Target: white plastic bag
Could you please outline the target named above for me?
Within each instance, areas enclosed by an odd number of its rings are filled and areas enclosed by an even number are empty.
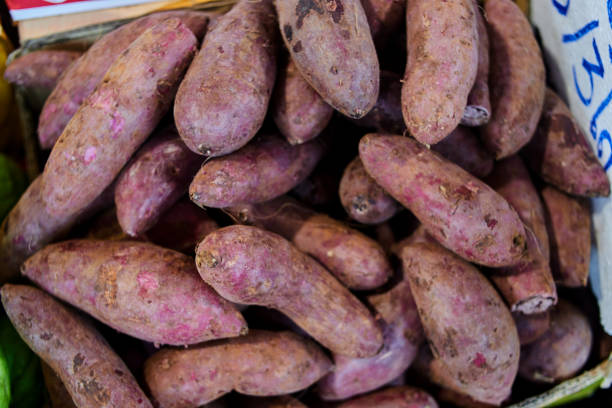
[[[567,103],[585,133],[597,156],[609,175],[612,170],[612,0],[531,0],[531,20],[541,40],[550,80],[555,86],[558,92]],[[599,303],[601,322],[607,332],[612,335],[612,198],[598,198],[592,200],[594,236],[590,275],[591,284]]]

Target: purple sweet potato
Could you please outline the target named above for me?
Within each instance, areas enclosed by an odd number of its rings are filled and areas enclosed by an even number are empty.
[[[41,361],[41,369],[44,381],[50,400],[51,408],[77,408],[59,376],[45,363]]]
[[[374,232],[376,240],[387,254],[392,254],[392,249],[396,242],[395,234],[389,222],[386,222],[381,224],[377,225]]]
[[[514,312],[512,313],[517,329],[521,346],[528,344],[533,342],[543,335],[550,327],[550,312],[548,311],[541,313],[528,315],[518,312]]]
[[[197,42],[195,35],[179,20],[173,17],[147,30],[124,51],[111,66],[98,87],[84,102],[63,131],[46,164],[42,177],[42,195],[47,212],[57,216],[66,216],[79,212],[88,205],[112,182],[129,159],[155,128],[172,103],[175,91],[183,72],[193,55]]]
[[[325,400],[341,400],[374,390],[390,382],[402,374],[410,365],[414,359],[421,343],[424,339],[423,331],[409,285],[407,281],[402,281],[391,290],[381,294],[368,296],[368,302],[380,316],[383,329],[384,346],[376,356],[362,359],[352,358],[340,355],[333,355],[335,370],[319,381],[317,391],[320,397]]]
[[[513,312],[518,311],[527,314],[542,313],[555,304],[557,300],[557,293],[549,262],[550,256],[549,239],[546,227],[544,210],[538,194],[530,179],[529,173],[521,160],[518,156],[512,156],[496,163],[493,173],[486,179],[487,183],[509,202],[512,207],[516,210],[524,225],[527,236],[527,249],[528,255],[525,261],[516,266],[492,272],[491,277]]]
[[[137,240],[129,236],[123,231],[117,219],[115,207],[111,207],[93,217],[82,236],[84,238],[98,240],[109,240],[113,241],[128,240]]]
[[[226,209],[241,222],[263,228],[276,233],[291,241],[298,249],[316,259],[347,287],[357,290],[374,289],[385,283],[393,271],[384,251],[377,242],[360,232],[324,214],[317,213],[287,196],[282,196],[264,203],[252,205],[240,205]]]
[[[481,138],[485,146],[497,160],[514,154],[532,138],[542,111],[545,94],[545,69],[540,49],[529,22],[524,14],[513,0],[488,0],[485,4],[485,13],[487,17],[490,46],[490,99],[492,107],[490,122],[481,129]]]
[[[374,105],[378,97],[380,72],[378,60],[365,12],[359,0],[338,0],[321,2],[298,0],[275,1],[282,36],[293,60],[306,81],[316,90],[327,103],[348,117],[355,118],[363,117]]]
[[[492,267],[507,266],[519,263],[525,254],[526,240],[524,228],[517,214],[503,198],[488,186],[465,171],[419,143],[407,137],[386,135],[368,134],[361,139],[359,146],[360,157],[368,174],[391,195],[413,213],[435,239],[467,260]]]
[[[591,217],[589,203],[583,199],[570,197],[552,187],[545,187],[541,193],[546,212],[546,220],[551,250],[550,262],[554,278],[559,285],[569,287],[579,287],[587,285],[589,269],[591,242]]]
[[[177,251],[189,254],[193,254],[196,246],[207,234],[219,228],[217,222],[208,216],[206,212],[185,198],[179,201],[167,211],[161,215],[157,223],[152,228],[147,231],[146,236],[151,242],[157,245]]]
[[[524,378],[534,382],[555,383],[573,377],[585,364],[589,356],[592,344],[592,331],[587,318],[581,311],[566,301],[560,300],[559,304],[551,312],[549,330],[535,341],[521,348],[521,356],[519,370],[519,374]]]
[[[196,264],[203,279],[208,283],[223,297],[235,303],[261,305],[281,311],[325,347],[336,353],[354,357],[369,357],[375,355],[383,344],[382,333],[367,308],[318,263],[300,251],[280,236],[254,227],[235,225],[217,230],[205,237],[196,250]]]
[[[288,331],[276,332],[253,330],[246,336],[235,339],[214,342],[186,349],[165,349],[156,353],[146,361],[144,370],[146,382],[154,398],[161,408],[195,408],[214,400],[233,390],[243,394],[258,396],[272,396],[292,393],[307,388],[328,372],[331,368],[331,363],[319,347],[313,342]]]
[[[25,87],[39,87],[50,91],[56,86],[57,82],[60,77],[76,59],[80,57],[81,53],[76,51],[56,50],[39,50],[27,54],[15,59],[11,64],[7,66],[3,76],[8,82]]]
[[[424,344],[419,350],[411,369],[430,383],[436,384],[440,387],[436,395],[437,401],[446,402],[456,407],[473,408],[489,408],[498,406],[501,404],[490,404],[475,400],[470,395],[447,388],[456,382],[446,368],[439,359],[434,359],[431,351],[428,345]]]
[[[323,207],[328,208],[336,203],[338,199],[338,193],[339,183],[342,175],[342,171],[337,164],[337,159],[333,159],[332,155],[327,155],[326,158],[322,159],[309,176],[292,190],[291,194],[300,200],[299,201],[311,207],[319,208]]]
[[[376,103],[372,109],[363,117],[353,121],[359,126],[373,129],[382,132],[389,132],[397,134],[402,134],[406,128],[402,115],[401,98],[401,88],[402,90],[401,76],[391,71],[381,71],[380,86],[380,92]],[[370,0],[363,0],[365,2]]]
[[[287,60],[280,70],[273,95],[272,116],[279,130],[286,138],[290,144],[300,144],[308,141],[318,136],[331,120],[333,113],[333,108],[323,100],[315,90],[304,79],[291,59],[287,57]]]
[[[462,126],[458,126],[445,138],[436,144],[431,146],[431,150],[435,151],[445,158],[457,165],[478,178],[482,178],[488,175],[493,169],[493,159],[483,147],[475,134],[468,128]]]
[[[200,51],[191,65],[178,91],[174,108],[174,115],[177,128],[186,145],[194,152],[210,157],[225,155],[239,149],[252,139],[263,124],[276,77],[276,22],[272,0],[241,0],[227,13],[216,20],[205,38]]]
[[[463,113],[461,124],[468,126],[481,126],[489,122],[491,115],[491,107],[488,82],[489,76],[489,42],[486,23],[477,6],[476,11],[478,38],[478,65],[475,82],[468,96],[467,105]]]
[[[324,151],[322,144],[317,140],[293,146],[279,136],[270,134],[258,138],[248,145],[238,151],[226,156],[212,159],[203,165],[191,183],[189,193],[191,200],[199,206],[222,208],[244,203],[259,203],[275,198],[287,192],[304,180],[312,171],[322,156]]]
[[[240,399],[241,407],[250,408],[307,408],[307,406],[302,403],[298,400],[288,395],[278,397],[258,398],[252,397]]]
[[[402,24],[402,20],[405,13],[405,6],[406,2],[403,0],[360,0],[366,16],[373,40],[378,47],[384,46],[389,39],[390,35],[395,34]]]
[[[58,374],[76,405],[80,407],[130,407],[146,408],[152,406],[123,361],[119,358],[93,326],[74,311],[64,306],[42,291],[28,286],[5,284],[1,290],[2,303],[10,320],[22,338],[34,352]]]
[[[426,0],[408,0],[406,8],[407,40],[408,59],[403,82],[401,99],[403,116],[409,133],[419,141],[428,144],[434,144],[445,138],[460,122],[466,107],[468,96],[476,78],[478,63],[478,52],[477,9],[473,0],[452,0],[441,2]]]
[[[480,178],[489,174],[493,167],[493,159],[483,147],[475,135],[467,128],[458,126],[446,137],[430,148],[472,174]],[[403,120],[401,108],[401,79],[399,75],[384,70],[381,75],[381,89],[379,98],[374,108],[364,117],[354,122],[361,126],[385,133],[402,134],[406,128]]]
[[[520,344],[516,327],[509,311],[491,284],[476,268],[437,244],[427,243],[416,243],[402,247],[401,256],[404,273],[410,284],[419,315],[435,361],[443,370],[448,383],[443,385],[458,392],[464,393],[481,402],[499,404],[509,396],[518,369]]]
[[[3,266],[0,275],[0,283],[7,282],[18,276],[21,264],[30,256],[47,244],[62,237],[76,224],[85,220],[100,210],[111,205],[114,192],[113,185],[108,188],[88,207],[81,212],[67,216],[59,217],[48,213],[45,208],[41,194],[41,177],[37,177],[23,194],[15,206],[4,220],[0,229],[0,261]]]
[[[402,207],[378,185],[374,179],[368,175],[359,157],[356,157],[346,168],[340,181],[339,190],[340,199],[345,210],[351,218],[361,223],[368,224],[378,224],[386,221],[395,215]]]
[[[155,224],[163,212],[169,209],[187,190],[190,182],[197,172],[203,160],[200,156],[190,151],[180,138],[174,126],[169,126],[160,130],[144,145],[124,168],[118,178],[115,193],[115,204],[117,208],[117,218],[123,230],[130,236],[140,236]]]
[[[185,255],[147,243],[124,241],[72,240],[47,246],[26,261],[22,268],[22,273],[48,292],[82,310],[119,331],[134,337],[159,344],[186,345],[221,338],[237,336],[246,333],[247,329],[245,321],[237,310],[198,277],[193,260]]]
[[[371,394],[353,399],[340,404],[337,408],[370,408],[374,407],[381,408],[438,408],[436,401],[430,395],[424,391],[410,386],[404,386],[402,387],[394,387],[375,392]]]
[[[476,401],[469,396],[446,388],[441,388],[436,395],[437,400],[442,402],[446,402],[450,404],[455,407],[464,408],[492,408],[497,406],[495,405],[489,404]]]
[[[547,88],[543,110],[538,126],[532,139],[525,147],[522,152],[530,168],[544,180],[568,194],[591,197],[600,196],[610,196],[610,183],[604,170],[599,162],[580,127],[563,101],[551,90]]]
[[[124,50],[143,33],[150,28],[169,18],[179,18],[199,39],[203,36],[209,20],[208,14],[195,11],[178,10],[155,13],[135,20],[107,34],[94,43],[84,55],[66,70],[46,102],[39,119],[38,134],[41,147],[47,149],[52,147],[80,106],[102,80],[107,71]]]

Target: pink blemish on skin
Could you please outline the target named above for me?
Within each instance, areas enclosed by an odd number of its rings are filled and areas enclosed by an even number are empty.
[[[137,280],[141,288],[146,291],[151,291],[155,290],[160,286],[156,278],[152,273],[145,271],[141,271],[137,276]]]
[[[486,219],[486,223],[488,228],[493,229],[497,224],[497,220],[493,219]]]
[[[479,368],[483,368],[486,364],[486,359],[481,353],[478,353],[477,352],[476,357],[473,361],[474,365],[478,367]]]
[[[19,245],[25,243],[25,240],[23,236],[21,235],[17,235],[19,236],[14,237],[12,241],[13,241],[13,245]]]
[[[187,343],[191,341],[192,338],[195,333],[193,331],[190,326],[184,324],[180,324],[175,327],[173,332],[170,337],[173,341],[178,342],[183,342]]]
[[[212,381],[216,378],[217,374],[217,370],[212,370],[209,374],[209,379]]]
[[[92,146],[88,148],[87,148],[84,155],[84,163],[86,164],[90,164],[96,157],[96,148]]]
[[[57,105],[55,104],[50,104],[44,109],[43,114],[42,114],[40,119],[42,120],[46,120],[50,118],[49,117],[56,113],[57,109]]]
[[[117,137],[120,131],[122,130],[124,122],[123,118],[117,114],[112,116],[111,128],[113,139]]]

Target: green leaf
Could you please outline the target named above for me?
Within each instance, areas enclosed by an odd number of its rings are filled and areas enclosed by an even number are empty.
[[[40,360],[37,356],[33,355],[18,381],[12,383],[12,392],[11,407],[28,408],[37,408],[41,406],[43,395],[44,384],[40,364]]]
[[[27,182],[25,174],[19,167],[16,162],[4,154],[0,154],[0,222],[16,203],[21,195],[25,190],[27,186]]]
[[[29,348],[20,337],[6,316],[2,316],[0,320],[0,347],[4,353],[6,365],[9,374],[10,382],[10,407],[29,408],[37,408],[41,406],[43,396],[44,384],[40,367],[40,360]],[[5,407],[0,404],[0,408]]]
[[[10,378],[8,366],[4,353],[0,346],[0,408],[8,408],[11,397]]]
[[[599,388],[608,388],[612,383],[612,353],[607,359],[594,368],[585,372],[578,376],[561,383],[544,393],[527,399],[511,406],[507,408],[544,408],[555,407],[563,405],[589,397]]]
[[[594,383],[575,393],[562,398],[546,406],[546,408],[550,408],[560,406],[592,396],[600,387],[604,379],[600,379]]]

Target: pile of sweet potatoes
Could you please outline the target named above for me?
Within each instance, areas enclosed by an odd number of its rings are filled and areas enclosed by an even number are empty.
[[[511,0],[445,0],[241,0],[223,15],[188,10],[157,13],[134,20],[102,37],[82,55],[60,51],[33,52],[12,63],[5,76],[20,86],[45,86],[51,91],[38,120],[40,147],[51,150],[45,167],[4,221],[0,230],[1,296],[5,312],[26,343],[43,361],[52,403],[69,398],[76,407],[158,407],[241,406],[264,407],[437,407],[436,400],[495,407],[515,400],[514,380],[554,383],[576,375],[588,361],[594,339],[592,325],[570,289],[588,285],[591,211],[585,198],[609,196],[610,181],[564,102],[546,84],[542,53],[525,16]],[[105,326],[139,340],[141,360],[107,343]]]

